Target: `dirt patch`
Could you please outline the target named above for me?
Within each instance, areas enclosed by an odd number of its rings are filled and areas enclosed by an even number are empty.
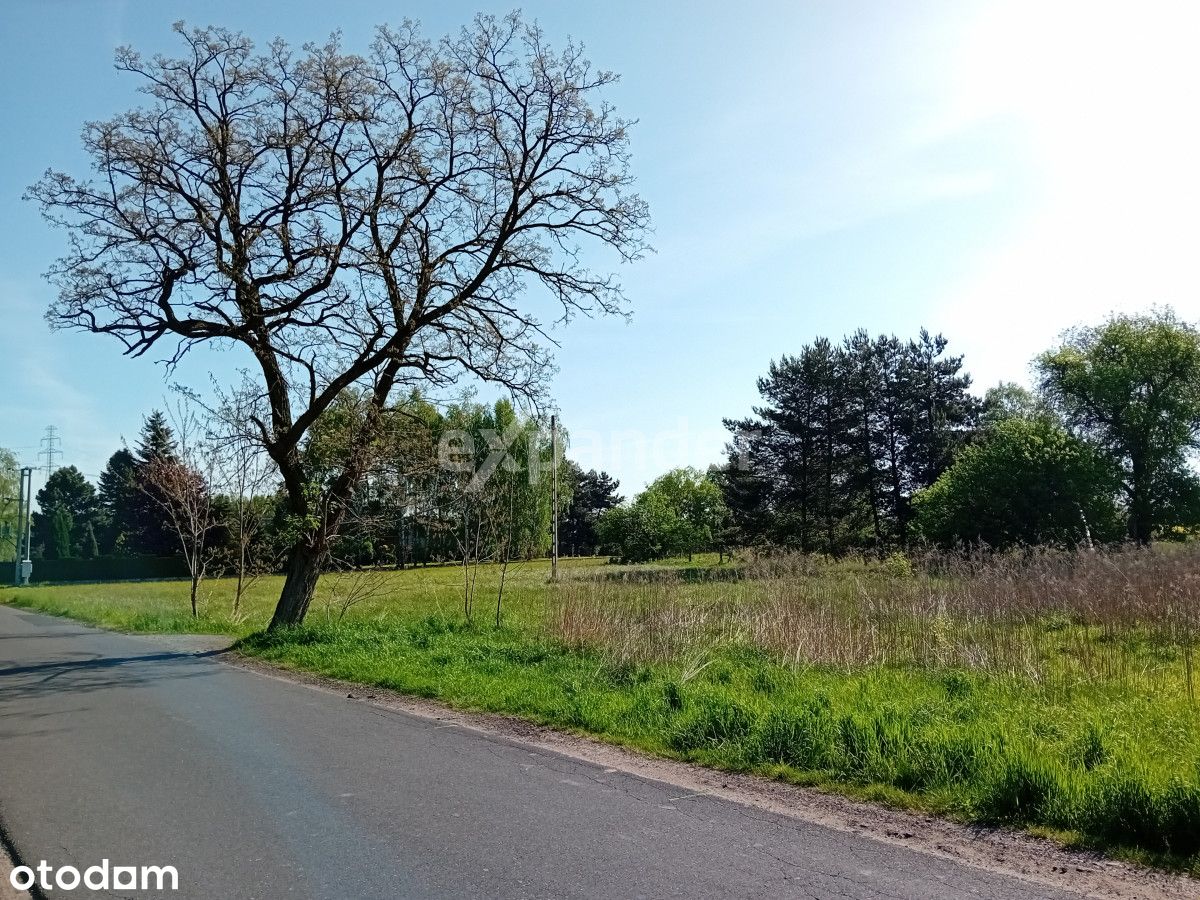
[[[27,892],[18,890],[11,885],[10,875],[14,868],[14,864],[7,854],[3,847],[0,847],[0,900],[29,900],[30,896]]]
[[[1097,853],[1071,850],[1044,839],[1005,829],[967,826],[931,816],[889,809],[808,788],[803,788],[755,776],[725,773],[683,762],[653,757],[586,737],[558,731],[509,716],[456,710],[441,703],[274,666],[229,650],[218,657],[222,662],[271,677],[342,695],[347,700],[427,718],[585,761],[604,768],[676,786],[688,793],[702,794],[894,845],[1053,888],[1077,892],[1085,896],[1118,900],[1190,900],[1200,897],[1200,881],[1108,859]]]

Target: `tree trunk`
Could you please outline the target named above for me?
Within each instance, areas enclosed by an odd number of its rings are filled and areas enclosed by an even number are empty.
[[[1141,456],[1133,456],[1132,461],[1130,501],[1129,538],[1140,545],[1148,546],[1151,542],[1153,523],[1153,512],[1149,497],[1147,467]]]
[[[302,540],[293,547],[289,556],[283,588],[268,630],[272,631],[278,628],[301,624],[312,601],[325,556],[325,546],[319,541]]]

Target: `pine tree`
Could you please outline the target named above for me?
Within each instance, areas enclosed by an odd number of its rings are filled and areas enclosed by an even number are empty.
[[[166,498],[157,495],[162,493],[145,478],[150,466],[158,461],[177,461],[177,443],[163,413],[155,409],[145,420],[134,453],[136,493],[129,498],[134,513],[128,549],[136,553],[157,556],[173,555],[179,551],[178,539],[169,525],[164,508]]]
[[[160,410],[154,410],[144,421],[136,449],[136,459],[139,466],[145,466],[155,460],[176,460],[177,443],[164,415]]]
[[[606,473],[593,470],[585,472],[573,461],[564,460],[564,480],[571,488],[571,501],[563,512],[559,527],[560,550],[566,555],[589,555],[596,552],[599,545],[596,523],[603,512],[620,504],[623,500],[618,494],[619,482]]]
[[[876,552],[908,542],[911,495],[940,476],[957,450],[974,432],[980,404],[967,391],[971,380],[961,371],[962,357],[945,357],[946,339],[922,331],[917,339],[904,344],[894,336],[872,337],[860,330],[836,345],[823,338],[771,364],[767,375],[759,380],[758,389],[765,402],[754,410],[757,418],[725,421],[735,435],[720,480],[739,541],[765,541],[812,552],[835,554],[871,546]]]
[[[137,462],[132,452],[123,448],[112,454],[99,478],[99,501],[104,514],[105,527],[102,531],[101,547],[105,554],[128,552],[138,530],[138,517],[142,500],[137,481]]]

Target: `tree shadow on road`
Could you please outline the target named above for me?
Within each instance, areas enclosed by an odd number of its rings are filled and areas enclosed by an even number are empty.
[[[85,659],[72,659],[0,668],[0,704],[58,694],[82,693],[111,688],[131,688],[166,679],[190,678],[210,674],[212,669],[196,664],[202,660],[219,655],[221,650],[196,652],[167,652],[122,656],[95,656]]]

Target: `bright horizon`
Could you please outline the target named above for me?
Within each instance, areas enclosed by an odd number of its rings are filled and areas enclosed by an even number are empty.
[[[768,362],[823,335],[836,339],[860,327],[908,338],[924,327],[944,333],[974,379],[977,394],[1001,379],[1028,383],[1028,362],[1068,327],[1161,304],[1191,323],[1199,320],[1200,130],[1192,110],[1200,75],[1200,8],[1185,2],[1114,4],[915,3],[899,10],[872,4],[765,4],[732,12],[720,5],[562,7],[542,2],[523,7],[558,45],[569,35],[585,43],[595,64],[623,74],[611,97],[623,115],[640,120],[633,134],[634,171],[654,217],[656,255],[619,271],[634,309],[633,321],[578,320],[560,333],[559,372],[551,390],[574,441],[571,457],[619,477],[627,497],[670,466],[718,462],[725,434],[720,419],[748,415]],[[154,363],[122,358],[117,343],[98,336],[50,332],[41,317],[52,291],[40,276],[63,248],[64,235],[48,228],[20,193],[49,166],[82,175],[79,126],[136,104],[135,81],[111,70],[112,50],[125,42],[144,52],[178,52],[169,24],[178,18],[242,29],[260,44],[278,34],[299,45],[341,27],[348,49],[363,48],[380,16],[373,4],[206,4],[202,13],[166,3],[104,1],[17,2],[0,13],[9,141],[0,180],[4,208],[0,284],[8,325],[1,339],[6,389],[0,399],[0,443],[34,466],[44,426],[58,426],[65,463],[94,479],[123,440],[134,442],[144,413],[163,405],[168,386]],[[510,4],[415,4],[405,10],[433,37],[466,23],[476,11],[504,13]],[[221,353],[194,354],[173,380],[199,388],[230,363]]]

